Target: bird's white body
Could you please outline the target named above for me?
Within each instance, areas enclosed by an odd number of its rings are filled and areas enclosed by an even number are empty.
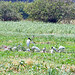
[[[51,54],[55,51],[53,49],[50,50]]]
[[[28,39],[26,43],[27,45],[28,48],[30,44],[30,39]]]
[[[43,48],[43,53],[47,52],[46,51],[46,47]]]
[[[58,50],[63,49],[65,49],[65,47],[61,46],[59,46]]]
[[[58,50],[60,51],[58,52],[63,52],[65,48],[66,47],[60,46],[59,46]]]
[[[40,49],[38,47],[34,46],[33,45],[32,50],[36,49],[34,50],[40,51]]]

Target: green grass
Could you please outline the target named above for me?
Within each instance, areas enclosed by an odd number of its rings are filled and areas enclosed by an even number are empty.
[[[34,41],[36,46],[38,46],[42,51],[43,47],[46,47],[48,52],[51,48],[53,46],[57,48],[62,45],[63,47],[64,45],[66,49],[64,50],[68,52],[70,51],[73,52],[75,51],[75,38],[69,37],[57,37],[53,35],[54,36],[51,35],[47,36],[35,36],[33,40]],[[25,37],[21,36],[22,37],[16,36],[0,36],[0,45],[5,45],[9,46],[7,45],[13,46],[17,45],[21,43],[23,43],[21,44],[25,47],[27,47],[26,43],[27,37],[31,37],[29,38],[33,37],[30,35],[26,35]],[[32,44],[30,44],[30,47],[34,45]],[[10,42],[11,41],[13,42]],[[49,43],[48,44],[48,42],[49,42]]]
[[[75,26],[70,24],[69,25],[67,24],[56,24],[48,23],[40,22],[32,21],[34,22],[30,21],[26,21],[14,22],[10,21],[12,22],[4,22],[0,21],[0,33],[4,34],[2,33],[7,34],[11,34],[15,35],[16,34],[21,35],[28,34],[48,34],[52,33],[59,34],[75,34]],[[21,33],[22,34],[20,34],[20,33]]]
[[[0,45],[4,44],[7,45],[14,45],[20,43],[22,43],[24,47],[25,45],[26,47],[26,40],[29,36],[31,39],[33,34],[35,37],[33,40],[33,41],[38,43],[35,44],[42,49],[42,47],[46,46],[48,50],[52,47],[50,46],[55,46],[57,48],[61,45],[65,46],[66,48],[66,50],[70,51],[74,51],[75,47],[75,34],[74,36],[75,32],[75,25],[61,24],[56,24],[48,23],[40,22],[32,21],[34,22],[30,21],[26,21],[14,22],[11,21],[10,23],[9,21],[7,22],[0,21]],[[14,43],[8,43],[8,42],[10,40]],[[44,42],[46,44],[40,44],[39,42],[42,42],[40,43]],[[50,42],[50,44],[47,44],[47,42]],[[53,32],[48,32],[51,31]]]
[[[75,73],[75,60],[74,62],[75,58],[75,25],[67,24],[58,24],[48,23],[32,21],[28,21],[12,22],[13,21],[9,22],[10,21],[6,22],[0,21],[0,46],[5,45],[10,46],[8,45],[13,46],[20,44],[21,42],[23,47],[27,47],[26,42],[26,41],[29,36],[31,39],[33,34],[34,36],[33,41],[34,41],[36,46],[37,46],[42,50],[43,47],[46,47],[48,52],[49,50],[50,52],[51,47],[53,46],[57,48],[61,45],[64,46],[65,46],[65,52],[67,53],[53,53],[55,54],[47,53],[39,53],[33,52],[35,53],[27,52],[20,52],[14,51],[16,52],[10,51],[0,51],[0,75],[5,75],[3,74],[9,75],[7,74],[14,75],[12,74],[17,75],[74,75]],[[65,69],[61,69],[63,65],[65,65]],[[34,44],[30,44],[30,49],[33,45]],[[29,59],[30,62],[26,63]],[[22,62],[23,60],[23,64],[21,64]],[[30,64],[27,63],[32,63]],[[69,72],[68,70],[69,68]]]
[[[61,75],[59,74],[64,75],[64,73],[67,75],[72,74],[70,73],[74,74],[73,73],[72,71],[74,71],[70,69],[70,71],[68,74],[68,69],[67,67],[67,72],[62,72],[62,65],[65,65],[65,69],[67,66],[70,67],[73,65],[75,65],[74,56],[75,56],[73,52],[73,54],[66,54],[66,55],[63,53],[61,53],[61,57],[59,53],[52,54],[48,53],[36,53],[22,52],[18,52],[14,51],[16,52],[6,51],[4,52],[0,52],[0,60],[1,58],[0,63],[1,64],[0,67],[1,67],[0,71],[3,75],[5,73],[9,74],[8,73],[17,75],[20,74],[26,73],[26,75],[32,75],[30,74],[35,75],[37,74],[38,75],[40,74],[41,75],[45,74],[43,75],[49,75],[49,71],[50,69],[50,73],[53,75]],[[21,64],[22,60],[23,62],[25,63]],[[28,61],[30,62],[27,62]]]

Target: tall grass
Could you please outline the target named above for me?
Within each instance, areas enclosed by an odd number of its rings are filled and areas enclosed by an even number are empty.
[[[10,23],[10,21],[4,22],[5,21],[0,21],[0,45],[14,45],[20,43],[24,44],[22,45],[26,47],[26,41],[29,36],[31,39],[33,34],[35,37],[33,40],[36,44],[36,46],[37,46],[41,49],[46,46],[48,51],[49,50],[51,49],[51,46],[53,46],[57,48],[61,45],[65,46],[66,47],[66,51],[74,51],[75,49],[75,34],[74,36],[75,32],[75,25],[67,24],[58,24],[46,23],[42,22],[30,21],[23,21],[15,22],[11,21]],[[11,42],[13,43],[9,43],[9,40],[13,41]],[[53,30],[52,31],[52,32],[49,31]],[[50,42],[49,43],[49,44],[46,43]]]
[[[12,22],[13,21],[9,22],[4,22],[0,21],[0,35],[1,33],[4,34],[4,33],[7,34],[7,33],[15,35],[16,34],[22,35],[27,34],[53,34],[51,33],[58,34],[75,34],[75,25],[68,24],[70,25],[66,24],[56,24],[48,23],[40,22],[32,21],[34,22],[30,21],[26,21]],[[12,32],[13,32],[13,33],[12,34]],[[20,33],[22,34],[19,34]]]
[[[7,21],[9,22],[4,22],[0,21],[0,48],[3,44],[4,45],[10,46],[9,45],[12,47],[21,43],[23,47],[27,48],[26,41],[29,36],[31,39],[33,34],[34,36],[33,41],[34,41],[36,46],[40,48],[41,51],[43,47],[46,47],[46,51],[50,51],[51,47],[53,46],[57,48],[57,50],[60,45],[66,46],[65,47],[65,53],[57,53],[55,52],[54,54],[46,53],[35,53],[37,52],[32,53],[28,52],[6,51],[0,51],[0,74],[2,75],[6,74],[13,75],[22,75],[20,74],[25,75],[74,75],[75,73],[75,60],[74,62],[75,54],[75,25],[67,24],[56,24],[40,22],[32,21],[34,22],[30,21],[26,21],[14,22],[10,21],[12,22]],[[33,45],[31,42],[30,47],[30,49]]]

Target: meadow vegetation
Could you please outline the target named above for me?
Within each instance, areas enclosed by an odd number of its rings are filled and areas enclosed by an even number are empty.
[[[75,42],[75,35],[74,28],[75,30],[75,25],[67,24],[59,24],[49,23],[34,21],[21,21],[17,22],[9,21],[2,22],[4,21],[0,21],[0,74],[3,75],[1,74],[20,75],[18,74],[27,75],[58,75],[74,75],[75,73]],[[31,39],[33,34],[34,36],[33,42],[34,41],[36,46],[40,48],[41,52],[44,46],[45,48],[46,46],[46,51],[50,51],[52,46],[56,47],[57,48],[61,45],[63,45],[65,47],[65,51],[61,53],[56,53],[56,52],[52,54],[50,53],[43,53],[33,52],[17,51],[18,50],[12,51],[5,51],[1,49],[1,46],[4,45],[13,47],[18,45],[21,44],[23,48],[24,47],[27,48],[26,41],[29,36]],[[35,44],[30,43],[30,48]]]
[[[28,2],[20,2],[17,0],[17,2],[13,2],[9,1],[9,2],[0,1],[0,75],[75,75],[75,3],[70,0],[36,0],[30,3]],[[58,49],[59,46],[64,46],[65,48],[64,52],[59,52],[61,53],[55,52],[52,55],[50,52],[52,46]],[[27,48],[26,41],[28,38],[29,37],[36,43],[34,44],[31,41],[30,46],[30,52],[26,51]],[[31,47],[35,45],[40,48],[40,52],[36,52],[31,50]],[[41,52],[44,47],[46,47],[46,53],[43,53]],[[10,47],[10,50],[5,50],[6,47]],[[17,48],[13,50],[11,49],[15,47]],[[34,38],[32,37],[34,34]],[[54,22],[52,23],[49,22]],[[60,24],[61,23],[63,24]],[[67,24],[64,24],[65,23]]]

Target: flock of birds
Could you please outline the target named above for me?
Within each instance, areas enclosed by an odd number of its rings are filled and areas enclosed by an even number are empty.
[[[64,51],[65,47],[63,46],[59,46],[58,51],[55,47],[51,47],[51,48],[50,52],[53,53],[54,53],[55,50],[55,52],[59,52],[59,53]],[[34,43],[29,37],[26,42],[28,50],[27,48],[27,51],[30,51],[29,46],[30,45],[30,41],[32,41],[33,45]],[[36,50],[38,52],[40,52],[40,49],[36,46],[32,46],[31,50],[35,51]],[[42,50],[43,54],[44,53],[46,52],[46,48],[45,46]]]
[[[45,49],[47,48],[45,47],[41,50],[39,50],[41,49],[36,46],[35,47],[35,43],[30,39],[32,38],[28,38],[26,42],[27,46],[26,50],[25,49],[24,47],[24,49],[22,48],[17,51],[33,51],[34,52],[35,51],[36,52],[40,52],[44,53],[49,52]],[[58,49],[54,48],[56,47],[51,47],[51,50],[49,51],[50,53],[59,52],[59,53],[64,51],[65,47],[61,46],[60,45]],[[16,49],[21,47],[21,45],[18,45],[18,47],[16,46],[12,47],[8,46],[4,46],[1,48],[0,49],[3,49],[4,51],[7,50],[12,50],[12,51],[16,50]],[[34,47],[33,45],[30,49],[30,44],[31,40],[32,42],[34,45]],[[34,36],[33,35],[33,37],[34,37]]]

